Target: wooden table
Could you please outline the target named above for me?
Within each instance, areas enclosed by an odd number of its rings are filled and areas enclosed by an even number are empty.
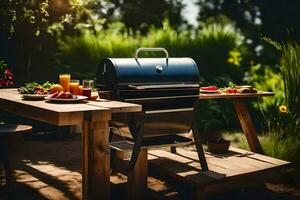
[[[106,200],[110,199],[110,164],[109,133],[109,129],[108,125],[111,118],[111,113],[130,112],[138,112],[142,109],[140,105],[113,101],[105,101],[101,100],[97,101],[90,101],[87,103],[79,103],[69,104],[71,103],[58,104],[42,101],[23,100],[16,89],[0,89],[0,110],[24,117],[44,122],[58,126],[74,125],[81,124],[83,125],[82,145],[82,187],[83,199],[89,199]]]
[[[234,94],[225,94],[213,93],[209,94],[205,93],[200,93],[199,98],[200,100],[219,99],[229,99],[233,101],[234,107],[242,128],[243,132],[245,135],[251,151],[258,153],[262,153],[262,149],[260,143],[258,139],[257,134],[247,107],[246,100],[253,98],[268,96],[274,96],[274,92],[265,92],[259,91],[258,93],[254,93]]]

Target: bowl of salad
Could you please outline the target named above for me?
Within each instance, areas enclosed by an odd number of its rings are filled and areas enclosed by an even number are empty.
[[[33,82],[27,83],[23,86],[18,89],[18,91],[22,96],[25,99],[32,99],[37,100],[44,99],[49,93],[49,91],[50,87],[54,84],[47,81],[48,82],[46,82],[42,84],[36,83],[38,82]]]

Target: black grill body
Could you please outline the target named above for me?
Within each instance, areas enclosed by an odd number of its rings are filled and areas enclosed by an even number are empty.
[[[135,163],[135,154],[138,154],[139,149],[142,145],[146,145],[146,140],[149,139],[154,147],[156,142],[170,144],[165,138],[175,139],[178,134],[187,133],[193,128],[194,107],[199,97],[199,73],[196,63],[190,58],[169,58],[168,53],[165,49],[159,48],[142,48],[137,50],[135,58],[108,58],[103,60],[99,66],[96,79],[96,85],[100,98],[123,101],[142,105],[143,111],[139,113],[123,114],[114,115],[111,122],[112,132],[133,140],[137,152],[133,151],[133,158],[131,163]],[[166,58],[138,58],[139,51],[164,51],[166,54]],[[183,143],[191,141],[188,139],[184,140],[180,139]]]

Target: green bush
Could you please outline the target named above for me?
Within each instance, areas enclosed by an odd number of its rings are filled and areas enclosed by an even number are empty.
[[[283,79],[284,91],[284,101],[282,106],[277,110],[277,114],[271,119],[274,131],[277,135],[278,138],[296,138],[300,139],[300,46],[297,42],[290,41],[286,43],[282,43],[280,44],[269,39],[265,39],[276,47],[281,53],[280,65],[280,69],[281,75]]]
[[[269,39],[265,39],[274,45],[281,53],[280,65],[276,72],[268,67],[263,68],[259,65],[252,67],[250,79],[254,82],[257,88],[265,90],[270,90],[275,92],[275,98],[263,99],[260,103],[260,107],[264,116],[268,123],[269,134],[261,137],[261,141],[262,147],[266,155],[294,162],[300,162],[300,82],[300,45],[295,42],[289,42],[280,44]],[[245,147],[244,143],[241,142],[242,146]]]
[[[100,34],[95,35],[90,31],[86,30],[82,32],[79,36],[67,36],[63,38],[58,38],[58,44],[59,54],[58,52],[57,57],[58,65],[62,68],[59,70],[69,72],[74,75],[78,78],[94,78],[97,68],[100,62],[103,58],[110,57],[133,57],[135,51],[138,46],[138,34],[136,39],[132,34],[124,33],[122,32],[123,26],[119,24],[116,24],[107,30],[103,30]]]
[[[282,74],[284,83],[285,95],[286,102],[288,107],[289,111],[290,112],[296,115],[300,118],[300,46],[298,43],[294,42],[289,42],[285,44],[284,43],[279,46],[282,54],[280,62],[280,67]],[[298,133],[299,135],[300,137],[300,133]]]
[[[203,82],[203,84],[218,83],[222,86],[230,80],[241,81],[243,73],[241,68],[229,62],[230,52],[238,49],[241,45],[243,37],[230,26],[212,25],[196,31],[175,31],[166,20],[162,29],[152,28],[147,34],[143,36],[138,32],[133,32],[127,29],[120,23],[110,25],[109,29],[98,31],[96,35],[94,32],[86,30],[77,36],[70,36],[58,38],[58,46],[59,52],[57,56],[58,65],[62,67],[61,71],[68,71],[81,77],[94,77],[96,70],[101,59],[108,57],[133,57],[136,49],[140,47],[165,47],[169,52],[171,57],[192,57],[198,65]],[[144,56],[158,56],[149,53]]]
[[[273,98],[267,97],[263,98],[259,98],[259,105],[263,112],[267,112],[272,108],[277,107],[277,108],[282,104],[284,103],[284,86],[282,78],[282,76],[280,73],[280,69],[268,66],[264,66],[260,64],[256,64],[258,65],[251,66],[250,70],[247,74],[245,78],[251,83],[259,90],[275,92],[275,96]]]

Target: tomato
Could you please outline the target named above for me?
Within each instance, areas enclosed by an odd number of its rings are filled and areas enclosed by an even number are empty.
[[[235,88],[231,89],[228,89],[227,92],[230,93],[237,93],[237,89],[233,89]]]

